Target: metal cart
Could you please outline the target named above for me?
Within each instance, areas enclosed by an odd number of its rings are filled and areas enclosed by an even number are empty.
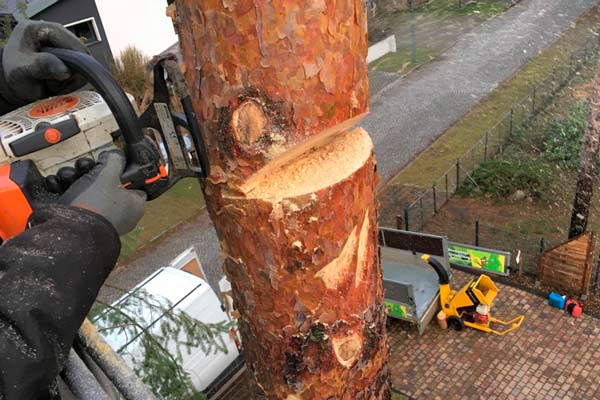
[[[383,270],[383,283],[385,291],[385,301],[389,317],[408,321],[417,325],[418,330],[421,335],[439,309],[439,275],[421,260],[422,254],[428,254],[438,259],[450,275],[450,266],[448,262],[448,243],[445,237],[384,228],[380,231],[379,241],[381,252],[381,263]]]

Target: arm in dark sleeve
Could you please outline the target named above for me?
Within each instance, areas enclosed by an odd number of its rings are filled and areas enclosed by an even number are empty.
[[[35,211],[30,220],[30,229],[0,247],[0,397],[7,400],[36,398],[47,391],[48,386],[60,371],[78,330],[94,301],[100,288],[116,263],[120,249],[120,240],[114,227],[103,217],[82,209],[55,205]]]

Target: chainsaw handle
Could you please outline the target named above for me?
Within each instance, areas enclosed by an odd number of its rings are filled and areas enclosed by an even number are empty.
[[[59,58],[67,67],[80,75],[93,86],[104,99],[113,114],[122,134],[124,139],[127,144],[133,144],[141,142],[144,136],[135,111],[124,91],[114,79],[110,73],[106,68],[90,55],[81,52],[65,49],[49,48],[45,48],[41,51],[52,54]]]
[[[80,74],[103,98],[114,116],[126,144],[127,166],[121,178],[122,183],[129,188],[146,190],[151,198],[157,197],[158,193],[150,193],[155,191],[151,184],[164,177],[164,173],[160,169],[160,154],[152,143],[143,133],[138,117],[126,94],[105,67],[91,56],[84,53],[66,49],[44,48],[42,52],[47,52],[57,57],[76,73]]]

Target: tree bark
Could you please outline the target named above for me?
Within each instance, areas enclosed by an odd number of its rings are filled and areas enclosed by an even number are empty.
[[[232,284],[248,366],[256,382],[256,399],[389,399],[388,343],[385,331],[385,312],[377,243],[377,213],[375,191],[378,181],[372,143],[366,131],[351,128],[368,112],[367,37],[363,0],[177,0],[172,11],[185,62],[186,77],[206,143],[212,173],[203,184],[207,204],[221,243],[225,271]]]
[[[593,194],[594,185],[596,174],[596,165],[600,148],[600,66],[597,70],[592,92],[588,122],[584,135],[584,139],[582,148],[574,202],[569,233],[569,240],[582,234],[586,231]]]

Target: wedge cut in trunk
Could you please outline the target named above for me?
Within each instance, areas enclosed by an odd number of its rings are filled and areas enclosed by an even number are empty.
[[[207,147],[212,174],[202,183],[208,207],[220,240],[227,275],[231,281],[248,367],[255,381],[255,399],[389,399],[388,342],[385,330],[385,312],[377,243],[378,231],[375,192],[378,181],[372,141],[364,130],[354,127],[368,111],[367,36],[363,0],[177,0],[169,9],[179,33],[187,80]]]

